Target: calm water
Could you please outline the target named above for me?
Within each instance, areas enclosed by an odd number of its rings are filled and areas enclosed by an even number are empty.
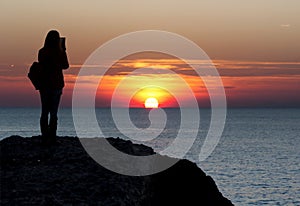
[[[221,139],[218,145],[209,158],[202,162],[198,162],[198,155],[209,126],[210,116],[210,110],[200,110],[201,114],[201,123],[197,138],[192,148],[185,157],[197,163],[207,174],[213,177],[224,196],[228,198],[237,205],[300,205],[300,109],[230,109],[227,114],[227,118],[224,131]],[[6,137],[13,135],[30,136],[39,134],[39,109],[9,108],[11,109],[3,108],[0,111],[0,139]],[[155,140],[145,143],[151,146],[158,152],[167,147],[177,135],[180,123],[180,111],[177,109],[166,109],[167,119],[165,129]],[[112,118],[108,109],[96,109],[99,124],[105,136],[109,136],[127,138],[114,126]],[[63,136],[76,136],[72,118],[72,113],[71,109],[61,109],[59,113],[59,122],[58,135]],[[130,111],[131,120],[138,128],[147,128],[150,124],[148,117],[148,111],[143,109],[134,109]],[[191,128],[185,128],[183,133],[188,139],[191,132]],[[89,120],[87,117],[84,122],[89,126]],[[127,127],[127,131],[130,137],[131,129]],[[88,130],[86,132],[87,136],[93,135]],[[155,128],[148,133],[155,133]]]

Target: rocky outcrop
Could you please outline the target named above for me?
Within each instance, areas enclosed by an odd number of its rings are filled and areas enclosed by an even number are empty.
[[[59,137],[56,145],[49,147],[41,145],[41,137],[24,138],[19,136],[13,136],[0,141],[1,164],[1,205],[103,205],[107,206],[114,205],[126,205],[130,206],[143,205],[232,205],[230,201],[222,196],[212,178],[208,176],[195,164],[187,160],[181,160],[170,168],[160,173],[148,176],[140,177],[127,176],[118,174],[110,171],[101,166],[89,157],[76,137]],[[153,149],[143,145],[139,145],[117,138],[108,138],[109,143],[118,149],[129,154],[138,155],[147,155],[154,154]]]

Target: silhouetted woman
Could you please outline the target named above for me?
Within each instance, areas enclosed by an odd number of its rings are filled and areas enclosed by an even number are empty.
[[[60,99],[64,85],[63,69],[68,69],[69,65],[65,46],[61,44],[60,36],[58,31],[52,30],[48,32],[45,40],[44,47],[40,49],[38,55],[38,59],[40,63],[43,67],[43,82],[39,90],[42,105],[40,121],[40,126],[42,137],[43,142],[51,143],[55,142],[57,127],[57,115]],[[50,122],[48,117],[50,113]]]

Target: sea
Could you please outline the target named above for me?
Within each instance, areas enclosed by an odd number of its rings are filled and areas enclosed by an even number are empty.
[[[167,147],[177,138],[180,130],[180,135],[187,139],[196,134],[193,145],[186,153],[185,158],[196,163],[205,173],[214,179],[221,193],[236,205],[300,205],[300,109],[294,108],[243,108],[227,109],[226,119],[223,132],[217,145],[208,158],[202,161],[198,160],[200,151],[210,127],[211,109],[200,109],[200,119],[199,128],[193,128],[185,125],[193,125],[193,122],[185,123],[183,129],[180,125],[184,123],[180,109],[163,109],[166,118],[163,126],[157,124],[149,119],[150,109],[131,109],[127,111],[132,124],[127,124],[125,129],[119,129],[114,120],[111,108],[97,108],[95,111],[97,123],[104,137],[118,137],[131,140],[131,135],[135,135],[134,142],[140,142],[153,148],[158,153],[162,151]],[[0,108],[0,139],[15,135],[27,137],[39,135],[39,122],[40,108]],[[77,136],[73,121],[72,108],[60,108],[59,115],[58,136]],[[130,127],[148,130],[147,136],[156,135],[151,140],[139,139],[135,129]],[[87,126],[85,131],[80,131],[88,137],[95,135]],[[93,118],[83,117],[83,122],[87,125],[92,125]]]

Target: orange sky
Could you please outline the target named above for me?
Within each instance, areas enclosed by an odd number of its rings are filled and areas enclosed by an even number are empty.
[[[232,0],[223,1],[219,0],[190,0],[184,1],[158,0],[148,1],[126,0],[117,2],[106,0],[95,1],[91,0],[83,1],[33,1],[3,0],[0,4],[0,19],[1,25],[0,38],[0,106],[39,106],[39,98],[26,76],[29,64],[37,58],[37,51],[42,46],[46,33],[52,28],[58,29],[62,35],[67,37],[67,47],[71,68],[65,72],[66,85],[62,101],[62,106],[71,106],[73,85],[80,67],[91,53],[105,42],[119,35],[129,32],[147,29],[163,30],[178,33],[195,42],[209,55],[219,72],[225,87],[228,105],[234,107],[291,107],[300,106],[300,60],[300,22],[299,18],[300,8],[300,0],[267,0],[263,1],[259,0],[246,1]],[[141,75],[132,80],[131,84],[124,88],[119,98],[120,106],[130,87],[138,87],[140,81],[148,81],[151,86],[136,94],[132,99],[131,106],[141,107],[146,96],[157,95],[161,106],[166,107],[177,106],[174,97],[161,88],[178,87],[176,96],[185,97],[171,75],[163,75],[163,70],[170,69],[177,73],[188,82],[195,94],[200,106],[209,106],[209,99],[206,89],[201,80],[184,62],[164,56],[159,58],[150,54],[147,56],[126,58],[120,61],[110,69],[99,87],[96,103],[97,106],[109,106],[112,93],[118,82],[136,68],[152,68],[155,74]],[[88,86],[96,77],[86,77]],[[164,84],[159,83],[163,80]]]
[[[121,88],[118,97],[119,106],[124,106],[126,97],[133,95],[130,105],[133,107],[143,107],[144,101],[149,97],[156,97],[159,101],[161,107],[177,107],[176,99],[166,89],[176,87],[176,93],[174,95],[185,99],[185,95],[173,75],[168,74],[164,74],[164,70],[170,69],[180,75],[189,85],[197,98],[200,106],[208,107],[210,105],[207,90],[200,77],[197,76],[190,67],[180,60],[176,59],[126,59],[120,61],[112,67],[104,77],[99,85],[94,83],[99,80],[100,76],[86,76],[84,85],[81,87],[86,87],[88,92],[91,87],[98,86],[96,101],[96,106],[110,106],[110,101],[112,94],[117,87],[119,82],[134,70],[142,66],[153,69],[153,73],[133,76],[129,81],[131,83]],[[292,107],[299,106],[300,102],[300,95],[296,95],[300,92],[300,77],[299,62],[242,62],[223,60],[215,60],[214,64],[217,68],[221,76],[225,88],[228,105],[234,107]],[[33,88],[29,81],[24,75],[15,76],[1,76],[0,91],[2,97],[1,106],[35,106],[39,105],[38,93]],[[73,88],[79,69],[77,65],[73,65],[65,74],[66,85],[62,101],[62,106],[71,106],[71,101]],[[140,89],[136,94],[129,93],[132,88],[139,88],[140,83],[149,83],[149,87]],[[185,106],[189,106],[189,102],[187,98]]]

